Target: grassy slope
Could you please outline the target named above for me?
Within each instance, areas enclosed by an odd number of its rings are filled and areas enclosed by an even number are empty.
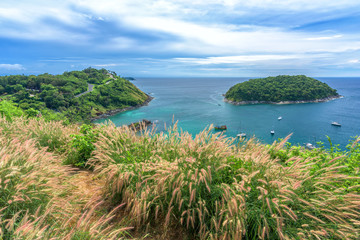
[[[62,164],[76,151],[71,144],[74,135],[81,135],[78,125],[63,126],[60,122],[15,118],[10,122],[0,117],[0,197],[0,238],[39,239],[112,239],[126,238],[149,239],[260,239],[359,239],[359,217],[360,201],[358,181],[353,177],[359,177],[358,163],[353,169],[346,165],[350,160],[359,161],[359,145],[355,142],[353,147],[354,157],[330,155],[324,152],[318,152],[315,157],[305,150],[290,151],[283,149],[284,141],[269,147],[251,141],[240,147],[231,146],[231,140],[204,131],[194,139],[188,134],[170,130],[167,134],[156,134],[146,131],[140,135],[126,127],[98,126],[94,129],[97,133],[89,164],[93,166],[93,170],[81,170]]]

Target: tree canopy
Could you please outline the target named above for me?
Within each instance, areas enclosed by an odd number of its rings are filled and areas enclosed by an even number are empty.
[[[225,95],[225,99],[235,102],[249,101],[270,102],[293,101],[311,101],[339,96],[336,90],[331,88],[327,84],[312,78],[301,75],[294,76],[280,75],[281,76],[253,79],[240,83],[239,83],[230,88]]]
[[[65,72],[60,75],[53,75],[46,73],[37,76],[33,75],[28,76],[20,75],[0,76],[0,98],[3,100],[9,100],[18,105],[21,109],[25,111],[30,109],[41,112],[47,112],[51,111],[71,121],[88,121],[93,117],[111,110],[133,106],[143,103],[149,97],[127,80],[120,77],[114,72],[103,69],[88,68],[81,71],[77,71]],[[77,95],[88,90],[88,83],[93,84],[94,90],[78,98]]]

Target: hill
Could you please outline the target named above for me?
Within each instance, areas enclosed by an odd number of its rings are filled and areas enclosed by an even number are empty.
[[[225,95],[225,101],[235,104],[244,104],[267,103],[292,103],[315,102],[326,101],[335,98],[339,98],[340,96],[335,89],[333,89],[326,84],[315,79],[301,75],[293,76],[281,75],[276,77],[272,77],[253,79],[237,84],[230,88]]]
[[[65,72],[61,75],[41,74],[37,76],[33,75],[28,76],[20,75],[0,76],[0,92],[2,100],[11,100],[30,115],[35,115],[39,114],[46,115],[51,119],[66,119],[72,122],[89,122],[91,119],[107,113],[113,113],[130,108],[140,106],[152,99],[144,93],[129,81],[120,77],[114,72],[103,69],[88,68],[81,71],[77,71]]]

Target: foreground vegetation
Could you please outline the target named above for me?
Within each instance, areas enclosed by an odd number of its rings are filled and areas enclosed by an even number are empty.
[[[13,75],[0,77],[0,100],[9,100],[15,103],[30,116],[43,115],[46,119],[59,120],[65,120],[71,122],[90,122],[90,119],[114,109],[123,109],[127,107],[135,106],[143,103],[147,100],[148,96],[128,81],[116,75],[116,73],[103,69],[98,70],[93,68],[88,68],[81,71],[77,71],[65,72],[61,75],[42,74],[37,76]],[[88,90],[88,84],[92,85],[94,90],[81,96],[78,95]]]
[[[285,101],[289,101],[293,102],[298,101],[310,101],[321,100],[329,98],[338,97],[339,95],[335,89],[330,88],[327,84],[312,78],[301,75],[294,76],[280,75],[281,76],[253,79],[237,84],[230,88],[225,95],[225,99],[232,102],[254,102],[275,103]]]
[[[286,139],[268,146],[258,143],[253,139],[237,146],[233,144],[233,140],[206,129],[195,137],[177,130],[175,126],[160,134],[148,129],[136,133],[128,127],[116,127],[112,124],[97,126],[64,124],[58,121],[46,121],[42,118],[32,118],[25,115],[16,117],[4,112],[0,122],[0,239],[240,239],[360,239],[360,204],[359,185],[360,148],[359,139],[354,139],[346,151],[341,151],[334,146],[330,149],[319,148],[312,151],[286,144]]]

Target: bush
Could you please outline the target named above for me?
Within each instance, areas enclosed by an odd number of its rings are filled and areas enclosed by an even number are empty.
[[[85,167],[86,164],[88,159],[90,158],[92,153],[95,148],[94,144],[97,140],[99,134],[97,129],[96,129],[89,125],[84,124],[80,128],[80,134],[76,135],[71,135],[72,139],[70,144],[71,146],[71,151],[66,162],[66,164],[72,164],[79,167]]]
[[[18,117],[23,116],[24,113],[23,113],[22,109],[18,108],[13,102],[4,100],[2,101],[0,101],[0,113],[1,117],[5,117],[7,121],[9,121],[11,122],[14,117]]]

